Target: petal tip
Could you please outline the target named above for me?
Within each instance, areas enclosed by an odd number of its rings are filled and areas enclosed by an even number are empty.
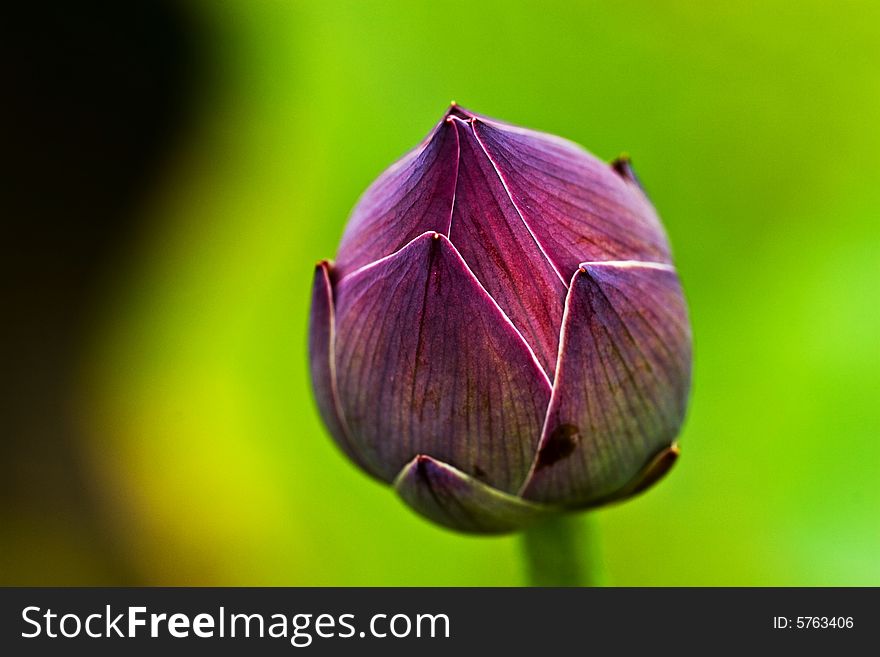
[[[451,100],[449,105],[444,115],[445,120],[449,122],[453,119],[469,120],[473,118],[474,114],[460,106],[455,100]]]
[[[626,181],[635,184],[638,188],[644,192],[644,188],[633,167],[631,158],[628,153],[623,153],[610,163],[611,168],[622,178]]]
[[[667,448],[659,453],[649,464],[643,473],[641,479],[632,491],[632,495],[645,490],[664,477],[678,460],[681,452],[678,442],[674,442]]]
[[[337,282],[337,271],[335,267],[335,263],[331,260],[327,259],[323,259],[316,262],[314,269],[314,276],[316,281],[322,278],[324,279],[331,290],[334,288]]]
[[[418,454],[408,463],[404,467],[401,474],[407,470],[411,469],[418,477],[426,478],[430,475],[431,471],[437,470],[441,470],[443,464],[430,456],[423,454]]]
[[[680,448],[677,442],[673,442],[651,458],[648,463],[631,483],[615,497],[619,499],[629,498],[645,491],[658,482],[668,473],[677,461],[680,455]]]

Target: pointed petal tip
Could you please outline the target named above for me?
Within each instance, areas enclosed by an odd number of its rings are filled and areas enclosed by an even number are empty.
[[[611,168],[623,179],[636,185],[640,190],[644,191],[644,188],[633,167],[631,158],[628,153],[623,153],[610,163]]]
[[[397,488],[408,478],[418,479],[424,481],[430,480],[432,476],[440,474],[444,468],[450,468],[445,464],[427,455],[423,454],[418,454],[405,465],[398,474],[393,483],[393,487]]]
[[[335,287],[338,281],[338,273],[335,267],[334,261],[327,259],[323,259],[316,262],[314,269],[314,276],[316,281],[322,278],[325,279],[331,291]]]
[[[616,158],[610,162],[610,165],[614,171],[623,177],[629,177],[629,171],[631,171],[632,165],[631,157],[627,152],[622,153]]]
[[[644,469],[630,491],[628,491],[628,495],[634,495],[646,490],[656,483],[666,475],[677,461],[680,455],[680,447],[676,441],[655,456]]]
[[[446,123],[452,123],[456,121],[463,123],[470,123],[477,119],[477,115],[476,114],[464,108],[455,101],[453,99],[444,114],[443,119]]]
[[[437,249],[450,247],[454,249],[454,246],[445,234],[437,231],[427,231],[417,236],[397,252],[402,254],[404,251],[418,249]],[[391,254],[393,256],[398,254]]]
[[[672,468],[680,456],[680,448],[677,442],[673,442],[653,456],[633,480],[617,493],[612,496],[608,501],[622,501],[646,491],[663,478]]]
[[[401,253],[407,250],[411,250],[421,248],[427,249],[438,248],[442,246],[452,246],[447,236],[440,232],[431,230],[424,232],[412,240],[397,253]]]

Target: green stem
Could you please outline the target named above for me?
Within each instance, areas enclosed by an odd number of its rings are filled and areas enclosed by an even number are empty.
[[[527,566],[529,583],[532,586],[564,587],[585,586],[593,586],[597,584],[598,574],[595,567],[594,548],[588,520],[585,513],[554,516],[525,530],[523,534],[523,544]]]

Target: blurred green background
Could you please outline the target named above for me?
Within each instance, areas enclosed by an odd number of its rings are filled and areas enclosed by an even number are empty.
[[[613,585],[880,585],[880,67],[880,5],[874,2],[439,2],[206,1],[183,4],[199,59],[186,127],[161,158],[154,181],[125,212],[138,222],[107,254],[81,313],[88,328],[77,341],[71,379],[57,395],[73,439],[63,464],[44,468],[57,428],[29,438],[28,458],[12,449],[0,518],[0,581],[10,584],[315,585],[519,585],[525,581],[517,537],[475,538],[453,534],[424,522],[340,455],[321,425],[312,402],[305,357],[308,304],[314,261],[334,255],[347,215],[362,190],[390,163],[423,138],[452,98],[478,112],[571,138],[607,160],[626,150],[667,227],[691,308],[695,342],[694,386],[681,459],[667,479],[642,497],[592,514],[603,581]],[[34,418],[56,410],[33,408]]]

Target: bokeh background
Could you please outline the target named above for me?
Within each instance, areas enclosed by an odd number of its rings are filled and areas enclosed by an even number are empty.
[[[679,464],[659,486],[633,501],[591,514],[602,581],[615,585],[879,585],[880,568],[880,4],[871,1],[605,2],[168,1],[59,4],[21,11],[4,46],[4,156],[10,164],[2,199],[11,230],[3,241],[3,402],[0,451],[0,584],[262,585],[517,585],[525,582],[517,537],[471,539],[436,528],[409,512],[391,493],[362,474],[337,451],[319,422],[310,394],[305,355],[308,302],[314,261],[333,255],[348,212],[371,179],[424,136],[453,98],[473,110],[572,138],[607,160],[626,150],[666,224],[691,308],[695,339],[694,389]]]

